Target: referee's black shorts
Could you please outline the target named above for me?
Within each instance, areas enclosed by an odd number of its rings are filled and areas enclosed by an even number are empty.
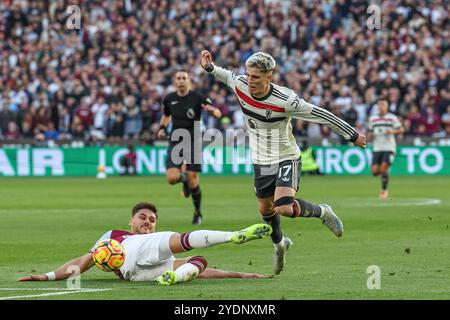
[[[201,172],[202,168],[202,153],[201,146],[196,149],[193,142],[186,146],[181,143],[177,142],[170,142],[167,152],[166,163],[166,170],[173,168],[180,168],[185,162],[187,171]]]

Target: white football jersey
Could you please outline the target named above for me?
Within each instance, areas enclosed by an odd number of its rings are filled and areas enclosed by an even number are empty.
[[[125,261],[123,265],[120,269],[121,276],[124,280],[135,281],[142,281],[142,279],[153,279],[169,269],[161,271],[157,267],[164,264],[167,261],[171,261],[175,259],[170,249],[169,244],[170,237],[175,233],[171,232],[159,232],[148,234],[133,234],[127,231],[117,230],[110,230],[101,237],[91,249],[92,253],[96,245],[101,241],[107,239],[113,239],[121,243],[124,249],[125,255]]]
[[[210,73],[231,88],[237,96],[244,114],[249,136],[253,164],[266,165],[275,164],[287,160],[296,160],[300,155],[300,149],[292,132],[291,119],[292,117],[327,125],[333,130],[348,140],[355,141],[358,135],[351,126],[330,112],[307,102],[302,99],[291,89],[271,83],[269,92],[266,97],[258,98],[252,97],[248,89],[248,83],[245,75],[236,76],[233,72],[215,65]]]
[[[393,132],[401,127],[401,124],[399,120],[393,113],[388,113],[382,116],[378,115],[369,117],[369,128],[373,133],[373,152],[381,152],[385,151],[392,152],[396,153],[396,145],[395,136],[392,132],[391,134],[386,133],[388,129]]]

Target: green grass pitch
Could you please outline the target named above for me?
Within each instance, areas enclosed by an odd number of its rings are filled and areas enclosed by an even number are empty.
[[[82,289],[110,289],[101,291],[66,293],[66,282],[16,282],[19,277],[32,273],[44,273],[54,269],[66,261],[85,253],[104,232],[113,228],[127,230],[131,206],[140,201],[152,201],[157,205],[160,215],[157,229],[182,232],[199,229],[237,230],[260,221],[252,185],[252,177],[202,177],[204,224],[193,227],[190,223],[193,211],[191,201],[180,197],[181,185],[169,186],[163,177],[118,177],[99,180],[92,178],[0,178],[0,299],[19,297],[23,299],[259,299],[264,300],[293,299],[450,299],[450,177],[391,177],[390,182],[390,200],[378,200],[379,179],[370,177],[302,177],[301,188],[297,195],[315,203],[329,203],[344,222],[345,230],[343,238],[337,238],[317,219],[282,219],[283,232],[292,238],[294,245],[288,254],[284,273],[270,279],[200,279],[171,287],[159,287],[151,283],[135,283],[118,280],[114,275],[93,268],[81,276]],[[268,238],[241,245],[228,244],[190,252],[179,257],[198,254],[206,257],[210,266],[228,270],[269,274],[272,269],[272,244]],[[381,289],[367,289],[367,267],[377,265],[381,272]]]

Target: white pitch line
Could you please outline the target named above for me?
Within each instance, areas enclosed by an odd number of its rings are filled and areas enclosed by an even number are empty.
[[[30,295],[14,296],[4,297],[0,297],[0,301],[1,300],[22,299],[40,297],[52,296],[79,293],[85,293],[94,292],[107,291],[112,289],[79,289],[75,290],[71,289],[73,290],[67,291],[57,292],[40,294]],[[57,288],[52,288],[55,289]]]
[[[17,287],[15,288],[0,288],[0,291],[77,291],[84,290],[82,291],[95,290],[109,290],[111,289],[92,288],[79,289],[73,288],[75,289],[67,288],[23,288]]]
[[[377,207],[400,206],[420,206],[437,205],[442,203],[442,200],[438,199],[426,198],[411,198],[407,199],[394,199],[392,202],[387,199],[379,200],[376,202],[355,203],[348,206],[355,207]]]

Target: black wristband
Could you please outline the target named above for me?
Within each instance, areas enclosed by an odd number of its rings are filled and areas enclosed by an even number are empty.
[[[351,136],[349,140],[350,142],[354,142],[358,139],[359,135],[356,131],[355,131],[353,135]]]
[[[212,72],[214,69],[214,65],[211,63],[208,68],[206,68],[202,66],[207,72]]]

